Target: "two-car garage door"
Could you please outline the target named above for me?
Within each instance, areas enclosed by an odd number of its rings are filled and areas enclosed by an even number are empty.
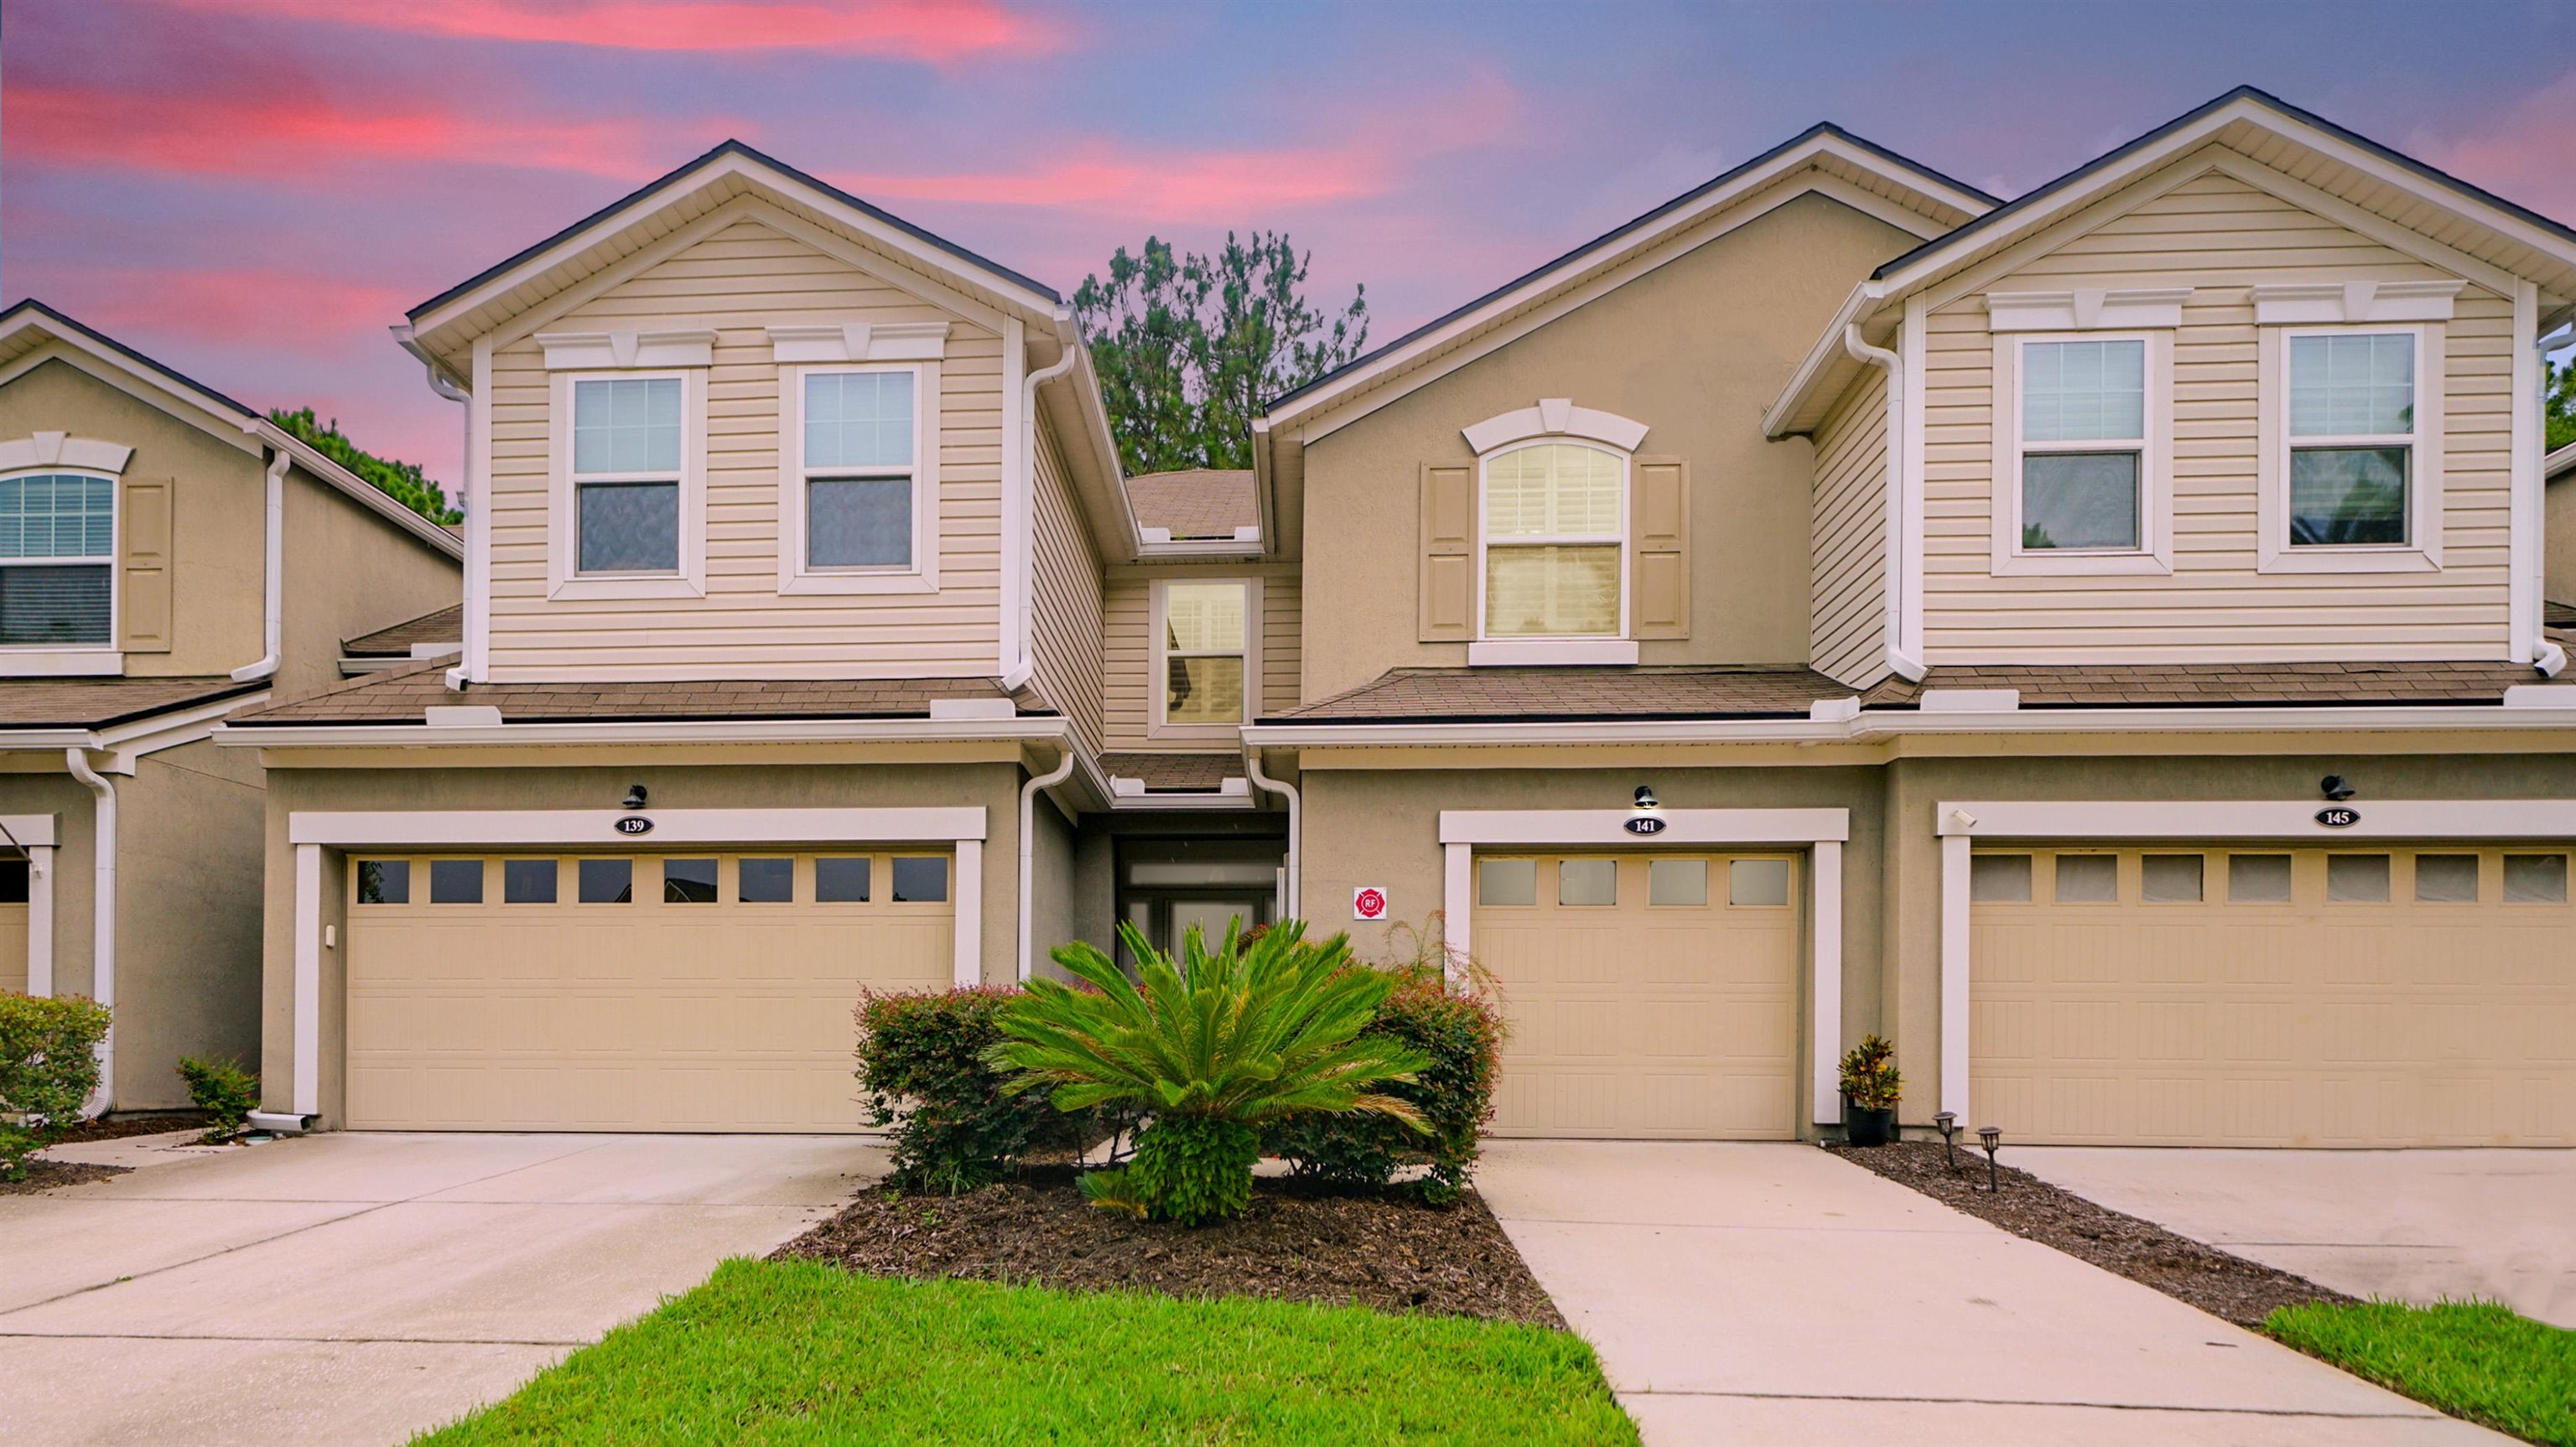
[[[1971,859],[1971,1097],[1976,1117],[2025,1142],[2274,1146],[2576,1145],[2576,925],[2566,850],[2532,846],[2315,849],[2180,846],[1991,851]]]
[[[735,854],[710,851],[692,855],[353,857],[349,868],[347,1118],[353,1128],[713,1131],[852,1131],[862,1125],[852,1073],[853,1010],[864,987],[885,991],[944,987],[953,977],[952,858],[927,851]]]

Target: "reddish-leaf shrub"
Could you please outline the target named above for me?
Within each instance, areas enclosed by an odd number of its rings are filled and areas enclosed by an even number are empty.
[[[1005,1073],[986,1063],[986,1052],[1003,1039],[994,1022],[1002,1004],[1022,993],[1014,987],[973,987],[934,992],[866,995],[858,1007],[857,1073],[871,1126],[893,1128],[891,1183],[903,1189],[956,1194],[1001,1180],[1017,1160],[1032,1151],[1075,1147],[1084,1137],[1090,1117],[1053,1110],[1045,1088],[1005,1096]]]
[[[1430,1127],[1428,1135],[1381,1116],[1301,1114],[1271,1126],[1264,1134],[1264,1151],[1287,1159],[1295,1175],[1346,1188],[1383,1188],[1405,1165],[1429,1166],[1420,1190],[1434,1203],[1452,1202],[1469,1186],[1481,1128],[1490,1117],[1504,1026],[1498,1010],[1483,995],[1450,993],[1428,972],[1409,972],[1412,976],[1385,1000],[1367,1033],[1383,1034],[1432,1060],[1414,1081],[1389,1083],[1384,1091],[1412,1104]]]

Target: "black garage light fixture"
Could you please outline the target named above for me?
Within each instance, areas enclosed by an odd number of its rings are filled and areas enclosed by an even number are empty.
[[[1958,1129],[1956,1112],[1942,1111],[1935,1114],[1934,1120],[1944,1142],[1945,1150],[1945,1166],[1952,1173],[1956,1173],[1955,1152],[1955,1139]]]
[[[1653,810],[1659,807],[1659,802],[1650,785],[1639,785],[1634,792],[1634,807],[1640,810]]]
[[[1998,1188],[1996,1157],[1999,1148],[2001,1132],[1999,1127],[1990,1125],[1978,1129],[1981,1144],[1989,1163],[1989,1193],[1995,1192]]]
[[[647,806],[648,792],[646,786],[639,783],[630,785],[622,801],[622,807],[630,811],[643,809]]]
[[[2320,788],[2324,798],[2331,802],[2340,803],[2354,797],[2357,791],[2342,775],[2327,775],[2320,780]]]

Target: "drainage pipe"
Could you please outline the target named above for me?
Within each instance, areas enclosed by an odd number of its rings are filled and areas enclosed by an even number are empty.
[[[1046,774],[1033,776],[1024,783],[1019,799],[1017,897],[1017,975],[1023,982],[1033,976],[1033,896],[1035,799],[1041,791],[1063,783],[1074,770],[1077,760],[1071,740],[1067,739],[1057,766]]]
[[[1884,564],[1888,581],[1885,617],[1885,658],[1891,670],[1909,682],[1919,682],[1925,675],[1925,665],[1904,648],[1903,632],[1905,575],[1903,538],[1908,495],[1901,483],[1912,460],[1902,456],[1905,373],[1899,353],[1865,343],[1857,323],[1845,325],[1842,346],[1854,360],[1884,369],[1889,377],[1885,448],[1886,480],[1883,489],[1886,540]]]
[[[1286,806],[1288,829],[1285,859],[1286,878],[1281,913],[1283,919],[1300,919],[1301,887],[1302,803],[1297,787],[1265,775],[1257,750],[1247,749],[1245,753],[1248,780],[1253,786],[1282,797]]]
[[[231,671],[230,677],[237,682],[250,682],[274,676],[279,666],[282,647],[284,498],[284,478],[291,459],[284,446],[275,447],[266,471],[266,510],[264,544],[264,656],[256,662]]]
[[[1033,592],[1033,557],[1034,501],[1037,442],[1036,410],[1038,388],[1070,371],[1079,359],[1079,341],[1067,336],[1059,360],[1024,377],[1017,439],[1019,455],[1005,480],[1005,515],[1007,565],[1017,583],[1004,620],[1010,632],[1010,661],[999,682],[1004,693],[1016,693],[1034,674],[1031,644],[1031,599]],[[1021,972],[1026,976],[1027,960],[1024,947]]]
[[[92,999],[111,1011],[110,1023],[97,1048],[101,1083],[83,1108],[85,1116],[96,1117],[111,1108],[114,1100],[113,1051],[115,1035],[117,911],[117,797],[113,782],[94,770],[80,747],[69,747],[65,752],[67,771],[94,794],[94,919]]]

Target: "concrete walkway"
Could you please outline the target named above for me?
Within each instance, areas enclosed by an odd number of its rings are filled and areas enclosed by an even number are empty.
[[[2197,1444],[2274,1447],[2330,1441],[2367,1447],[2440,1447],[2510,1440],[2440,1415],[2140,1286],[1967,1217],[1806,1145],[1494,1141],[1478,1178],[1486,1200],[1573,1326],[1596,1345],[1611,1383],[1654,1447],[1793,1446],[1873,1441],[1990,1447],[2081,1442],[2097,1447]]]
[[[769,1251],[883,1169],[882,1155],[863,1141],[822,1137],[335,1134],[186,1157],[98,1184],[0,1201],[0,1439],[11,1444],[333,1444],[393,1443],[500,1396],[570,1350],[699,1282],[723,1257]]]
[[[2356,1296],[2397,1298],[2420,1303],[2474,1297],[2502,1300],[2527,1316],[2576,1329],[2576,1149],[2431,1149],[2382,1151],[2033,1147],[2013,1153],[2014,1164],[2090,1200]]]

